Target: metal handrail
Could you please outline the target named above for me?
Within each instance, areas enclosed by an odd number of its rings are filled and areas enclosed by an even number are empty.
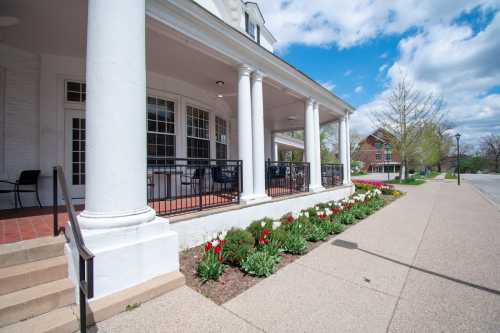
[[[54,234],[56,235],[60,232],[57,224],[58,204],[57,199],[58,181],[60,186],[71,226],[72,233],[79,256],[79,292],[80,314],[80,332],[86,332],[86,309],[87,299],[93,298],[94,291],[93,274],[93,262],[94,256],[92,253],[86,246],[77,220],[75,211],[70,199],[66,182],[63,170],[61,166],[55,166],[53,172],[54,208]]]

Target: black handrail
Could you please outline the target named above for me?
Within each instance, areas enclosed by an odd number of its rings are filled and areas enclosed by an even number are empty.
[[[71,226],[72,233],[79,256],[79,289],[80,323],[80,332],[86,332],[86,315],[87,299],[93,298],[94,291],[93,280],[93,262],[94,256],[90,250],[85,245],[77,219],[75,211],[70,199],[66,182],[63,170],[61,166],[55,166],[53,169],[53,175],[54,205],[53,209],[54,217],[54,235],[60,234],[57,222],[58,207],[57,196],[58,182],[59,182]]]

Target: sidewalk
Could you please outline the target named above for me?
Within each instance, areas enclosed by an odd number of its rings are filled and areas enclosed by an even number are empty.
[[[500,332],[500,213],[466,182],[459,188],[452,182],[429,182],[421,186],[403,187],[408,194],[331,241],[324,244],[222,306],[218,306],[190,289],[185,287],[151,301],[132,311],[121,314],[98,325],[98,332],[280,332],[430,332],[438,331],[453,332]]]

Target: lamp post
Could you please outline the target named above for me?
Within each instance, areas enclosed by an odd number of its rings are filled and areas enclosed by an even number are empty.
[[[460,138],[461,135],[458,132],[455,136],[457,143],[457,185],[460,186],[460,150],[459,142]]]

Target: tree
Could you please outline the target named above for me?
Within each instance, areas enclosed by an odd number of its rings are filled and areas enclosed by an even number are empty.
[[[489,160],[493,164],[495,172],[500,172],[499,166],[500,158],[500,135],[496,134],[490,134],[480,139],[480,149],[482,153],[488,161]]]
[[[380,127],[392,134],[390,141],[393,148],[399,153],[402,163],[400,170],[400,178],[404,179],[408,177],[408,161],[415,159],[418,145],[418,140],[426,124],[439,118],[442,106],[442,99],[438,98],[434,98],[432,94],[425,94],[415,89],[412,84],[403,76],[392,89],[390,92],[385,105],[382,109],[375,111],[373,119],[377,127]]]
[[[429,168],[437,166],[438,171],[441,172],[441,162],[449,155],[451,147],[453,146],[453,138],[447,131],[452,128],[453,128],[450,122],[444,121],[436,121],[432,122],[429,122],[425,125],[419,138],[418,151],[419,158],[416,159],[419,161],[420,166],[424,166]]]

